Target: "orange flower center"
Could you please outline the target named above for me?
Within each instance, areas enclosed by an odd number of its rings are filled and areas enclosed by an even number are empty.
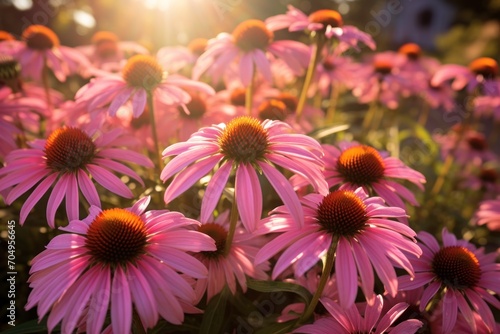
[[[284,121],[287,115],[288,115],[288,111],[285,103],[276,99],[271,99],[261,103],[258,108],[259,118],[263,120],[269,119],[274,120]]]
[[[469,65],[469,69],[473,72],[478,75],[482,75],[484,78],[488,78],[490,79],[495,77],[498,73],[498,64],[494,59],[487,57],[482,57],[472,61]]]
[[[207,223],[201,225],[198,229],[198,231],[207,235],[214,239],[217,249],[214,251],[204,251],[200,252],[204,257],[212,259],[216,258],[223,255],[225,248],[228,231],[224,227],[216,223]]]
[[[479,262],[474,253],[462,246],[448,246],[440,249],[434,256],[432,263],[432,269],[442,283],[453,289],[462,289],[473,288],[479,281],[481,277],[481,271]]]
[[[358,186],[369,185],[381,179],[384,175],[385,167],[383,159],[377,150],[369,146],[361,145],[357,146],[354,146],[347,149],[339,156],[337,163],[337,170],[347,183],[348,182]]]
[[[20,65],[17,60],[16,60],[10,56],[6,55],[1,55],[0,53],[0,82],[4,82],[10,80],[18,78],[20,73],[21,69]]]
[[[257,20],[251,19],[253,20],[247,20],[239,24],[234,30],[232,34],[234,38],[235,43],[239,48],[245,52],[248,52],[256,49],[260,49],[264,50],[268,45],[272,43],[274,36],[273,32],[268,29],[263,21]]]
[[[368,219],[366,215],[366,207],[363,201],[352,191],[337,190],[324,197],[317,209],[317,220],[322,229],[337,236],[352,237],[365,228]]]
[[[228,159],[233,159],[237,163],[253,163],[264,158],[268,145],[268,136],[267,132],[263,127],[259,120],[255,118],[247,116],[242,116],[234,119],[229,122],[223,132],[218,139],[218,141],[221,153]]]
[[[407,58],[412,60],[416,60],[420,58],[422,52],[420,46],[414,43],[408,43],[403,45],[399,48],[398,52],[407,56]]]
[[[298,101],[297,97],[289,93],[284,92],[282,93],[281,93],[275,98],[283,102],[290,113],[293,113],[297,109]]]
[[[146,55],[135,55],[128,60],[122,71],[123,78],[131,87],[143,88],[149,91],[153,90],[158,85],[162,82],[164,70],[154,57]]]
[[[331,26],[333,28],[337,27],[341,27],[343,25],[343,21],[342,17],[340,13],[334,10],[323,9],[321,10],[316,11],[309,15],[309,20],[314,23],[318,23],[323,24],[325,31],[327,26]]]
[[[386,75],[391,73],[393,68],[393,64],[387,60],[378,59],[376,60],[375,60],[373,65],[376,72],[382,74],[382,75]]]
[[[188,44],[187,48],[194,54],[199,56],[200,55],[204,53],[206,49],[208,40],[204,38],[195,38]]]
[[[205,101],[198,95],[194,94],[190,94],[191,96],[191,100],[190,102],[186,104],[186,108],[188,109],[190,113],[189,115],[185,112],[183,108],[179,107],[178,108],[179,113],[181,117],[189,119],[200,119],[205,113],[207,109],[207,107]]]
[[[0,42],[3,41],[8,41],[15,40],[14,36],[6,31],[0,30]]]
[[[46,159],[46,163],[49,168],[56,172],[65,173],[76,172],[92,161],[96,152],[96,146],[90,137],[80,129],[71,127],[66,127],[55,130],[49,137],[46,142],[44,150]]]
[[[245,88],[235,88],[237,89],[233,89],[230,96],[230,101],[232,105],[237,106],[245,106],[246,90]]]
[[[119,39],[117,35],[112,32],[106,31],[99,31],[94,34],[91,41],[95,46],[97,55],[103,58],[108,58],[113,56],[117,54],[118,50],[118,45]]]
[[[145,223],[138,215],[127,210],[117,208],[102,211],[92,222],[89,227],[87,232],[86,245],[94,261],[109,265],[123,265],[131,262],[138,258],[144,251],[147,241],[147,235]]]
[[[28,47],[32,49],[39,50],[47,50],[60,45],[59,39],[55,33],[50,29],[44,26],[40,25],[31,25],[23,31],[22,36],[23,40],[25,40]]]

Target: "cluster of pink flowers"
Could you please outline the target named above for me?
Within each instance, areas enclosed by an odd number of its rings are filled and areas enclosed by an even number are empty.
[[[485,132],[476,125],[485,117],[500,120],[498,64],[485,56],[465,66],[442,64],[411,43],[395,51],[374,52],[376,44],[370,35],[344,23],[340,13],[326,8],[307,15],[290,4],[286,13],[261,20],[247,20],[209,40],[196,39],[187,47],[161,47],[155,55],[138,43],[122,41],[110,31],[96,32],[90,45],[73,48],[62,46],[56,34],[46,26],[32,25],[23,32],[21,39],[5,38],[0,44],[0,199],[18,215],[21,226],[42,218],[51,229],[60,231],[30,263],[28,310],[36,307],[39,320],[45,319],[48,331],[104,333],[142,332],[172,326],[172,331],[237,332],[242,323],[255,330],[270,326],[278,332],[315,333],[500,333],[500,326],[494,314],[500,307],[498,245],[472,240],[473,230],[496,234],[500,229],[500,185],[496,175],[499,159]],[[433,153],[438,163],[434,176],[405,162],[402,135],[425,131],[428,146],[433,139],[425,129],[427,114],[422,109],[420,125],[408,115],[397,115],[394,111],[411,99],[445,116],[456,110],[455,95],[460,90],[474,98],[469,119],[434,136]],[[479,195],[470,200],[475,205],[467,223],[468,238],[456,239],[459,223],[421,222],[440,210],[443,190],[455,194],[458,188],[473,188]],[[273,305],[263,324],[251,325],[245,320],[267,293],[284,293],[280,305]],[[341,94],[349,94],[368,109],[366,122],[335,112]],[[311,46],[295,40],[277,40],[275,32],[284,29],[310,35]],[[86,82],[68,97],[56,89],[72,75]],[[360,52],[364,46],[372,50],[369,56],[357,61],[348,51]],[[215,321],[215,313],[230,314]],[[399,127],[409,123],[410,127],[399,133]],[[293,292],[303,298],[299,303]]]

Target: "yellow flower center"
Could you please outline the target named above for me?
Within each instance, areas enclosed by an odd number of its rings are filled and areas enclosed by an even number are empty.
[[[208,40],[204,38],[195,38],[188,44],[188,48],[192,53],[196,55],[200,55],[204,53],[206,49]]]
[[[86,245],[94,261],[100,263],[110,265],[118,265],[132,262],[144,253],[144,249],[147,243],[147,234],[144,220],[136,214],[124,209],[116,208],[102,211],[92,222],[89,227],[87,232]]]
[[[236,88],[231,91],[230,97],[230,101],[232,105],[237,106],[245,106],[246,90],[245,88]]]
[[[403,45],[399,48],[398,52],[407,56],[407,58],[412,60],[416,60],[420,58],[422,52],[420,47],[418,44],[412,43],[408,43]]]
[[[117,35],[112,32],[106,31],[97,31],[93,36],[91,41],[96,46],[96,52],[100,57],[104,58],[108,58],[116,55],[118,51],[118,45],[119,39]]]
[[[58,47],[60,44],[59,39],[55,33],[50,29],[44,26],[40,25],[31,25],[23,31],[22,36],[23,40],[25,40],[28,47],[32,49],[39,50],[45,50],[50,49],[54,47]]]
[[[366,207],[363,201],[355,194],[351,191],[337,190],[324,197],[317,209],[317,220],[322,229],[337,236],[352,237],[365,228],[368,219],[366,215]]]
[[[251,19],[253,20],[247,20],[239,24],[234,30],[232,34],[234,38],[235,43],[239,48],[245,52],[248,52],[257,49],[266,49],[268,45],[272,43],[274,36],[273,32],[268,29],[263,21],[257,20]]]
[[[123,78],[131,87],[143,88],[149,91],[153,90],[158,85],[162,82],[164,70],[154,57],[146,55],[135,55],[128,60],[122,71]]]
[[[362,145],[354,146],[347,149],[339,156],[337,163],[337,170],[347,183],[348,182],[358,186],[369,185],[381,179],[384,175],[385,167],[384,162],[378,151],[371,147]]]
[[[247,116],[243,116],[234,119],[229,122],[223,132],[218,139],[218,141],[221,153],[228,159],[233,159],[237,163],[254,163],[259,160],[263,160],[268,146],[268,136],[267,132],[263,127],[259,120],[255,118]]]
[[[96,152],[96,146],[90,137],[80,129],[71,127],[65,127],[56,130],[49,136],[46,142],[44,150],[46,159],[46,163],[49,168],[56,172],[65,173],[75,172],[83,167],[92,161]]]
[[[6,31],[0,30],[0,42],[3,41],[8,41],[15,40],[14,36]]]
[[[391,73],[393,68],[393,64],[387,60],[383,59],[376,59],[373,64],[375,71],[383,75],[389,74]]]
[[[297,108],[298,102],[298,98],[292,94],[284,92],[283,92],[278,95],[276,99],[277,99],[283,102],[290,113],[294,113]]]
[[[458,289],[474,288],[481,278],[481,271],[479,262],[474,253],[462,246],[449,246],[441,249],[435,254],[432,263],[432,270],[437,275],[441,282],[451,288]]]
[[[478,75],[482,75],[485,79],[486,78],[490,79],[495,77],[498,73],[498,64],[494,59],[487,57],[482,57],[472,61],[469,65],[469,69],[473,72]]]
[[[288,114],[288,110],[287,109],[286,104],[279,100],[275,99],[271,99],[263,102],[259,105],[258,110],[258,114],[260,119],[265,120],[267,119],[274,120],[284,121]]]
[[[340,13],[334,10],[323,9],[314,12],[309,15],[309,20],[314,23],[318,23],[323,24],[325,31],[327,26],[331,26],[332,28],[339,27],[343,26],[343,21],[342,17]]]

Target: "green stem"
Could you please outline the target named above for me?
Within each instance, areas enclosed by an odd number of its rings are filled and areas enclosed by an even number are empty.
[[[362,127],[365,131],[369,129],[378,108],[378,104],[377,99],[374,99],[374,100],[370,102],[369,108],[366,114],[362,124]]]
[[[307,97],[307,93],[316,69],[324,44],[324,37],[318,35],[318,39],[314,45],[313,53],[309,63],[305,79],[299,98],[296,111],[296,120],[299,121],[301,117],[302,113]]]
[[[325,287],[330,277],[333,267],[335,260],[335,256],[336,250],[338,243],[338,237],[333,235],[332,241],[326,255],[324,266],[318,287],[315,292],[309,304],[299,320],[298,323],[299,324],[303,323],[309,319],[313,313],[317,305]]]
[[[445,179],[449,172],[454,160],[454,150],[451,152],[449,152],[439,175],[431,191],[432,196],[433,195],[437,195],[440,191],[444,183]]]
[[[429,104],[424,102],[424,105],[421,112],[419,117],[418,122],[424,128],[427,122],[430,111],[430,107]]]
[[[52,100],[50,94],[49,70],[49,68],[47,65],[47,61],[45,57],[44,62],[44,64],[42,68],[42,77],[41,77],[46,99],[48,109],[51,110],[53,109]]]
[[[332,82],[331,86],[331,90],[329,104],[326,114],[325,118],[326,120],[326,124],[332,124],[334,120],[336,108],[338,100],[340,93],[340,87]]]
[[[147,104],[150,118],[150,122],[151,128],[154,144],[154,150],[155,150],[154,154],[157,161],[157,165],[155,169],[157,178],[159,178],[161,169],[163,164],[163,159],[162,161],[160,150],[159,143],[156,126],[154,106],[152,95],[152,92],[147,91]]]
[[[400,147],[399,138],[399,126],[398,122],[397,111],[393,110],[390,111],[391,119],[391,126],[389,130],[389,139],[390,137],[389,143],[390,141],[389,152],[391,152],[391,157],[399,158]]]
[[[227,236],[225,245],[224,254],[226,256],[229,254],[234,236],[238,219],[239,218],[239,214],[236,201],[236,193],[234,192],[233,200],[232,205],[230,217],[230,224],[228,234]]]
[[[247,115],[250,116],[252,115],[253,101],[254,90],[255,82],[255,69],[252,74],[252,77],[248,87],[246,88],[245,99],[245,107]]]

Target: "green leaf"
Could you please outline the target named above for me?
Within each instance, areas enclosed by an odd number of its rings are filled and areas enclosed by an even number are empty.
[[[2,333],[11,334],[18,334],[41,333],[45,333],[48,331],[47,326],[45,320],[41,321],[39,324],[37,319],[29,321],[20,324],[16,324],[15,327],[13,327],[9,329],[2,332]],[[57,332],[57,328],[53,331]]]
[[[286,282],[269,281],[265,281],[255,280],[248,277],[247,282],[248,288],[261,292],[276,292],[281,291],[294,293],[298,295],[305,301],[306,305],[308,305],[312,298],[312,294],[304,287],[300,285]]]
[[[317,129],[308,135],[318,140],[336,133],[347,130],[350,126],[348,124],[344,124],[342,125],[338,125],[325,127],[320,129]]]
[[[205,334],[220,333],[225,320],[226,305],[230,294],[229,290],[226,286],[220,293],[212,298],[207,305],[204,314],[201,324],[200,329],[200,334]]]

